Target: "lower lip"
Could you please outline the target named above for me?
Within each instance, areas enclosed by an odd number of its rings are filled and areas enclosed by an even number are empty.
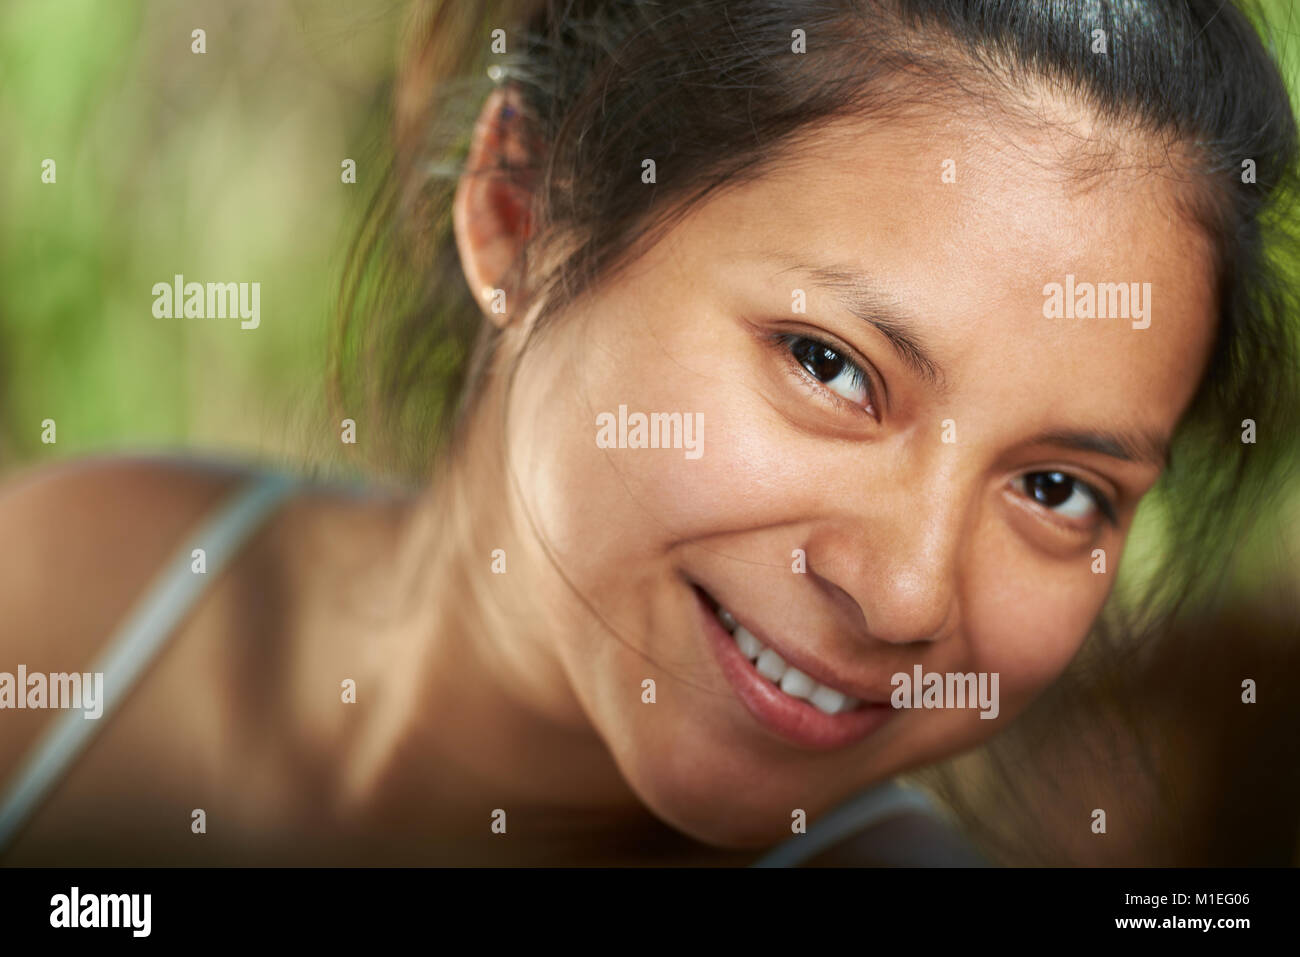
[[[724,674],[739,698],[760,725],[784,741],[810,750],[827,751],[843,748],[868,736],[886,722],[894,712],[889,705],[867,703],[852,711],[834,715],[825,714],[810,704],[785,694],[773,683],[758,673],[751,662],[742,655],[733,638],[719,622],[713,610],[698,589],[693,589],[704,620],[704,630]]]

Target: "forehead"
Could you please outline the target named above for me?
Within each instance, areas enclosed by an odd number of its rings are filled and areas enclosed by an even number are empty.
[[[1032,128],[967,117],[920,115],[894,122],[837,121],[808,136],[766,175],[711,200],[692,221],[698,257],[789,303],[793,287],[806,287],[809,313],[816,311],[823,293],[796,264],[830,264],[858,275],[917,320],[954,393],[969,397],[1019,388],[1066,411],[1168,433],[1194,391],[1212,338],[1213,294],[1208,237],[1180,212],[1178,190],[1187,188],[1170,170],[1153,169],[1144,155],[1116,153],[1107,172],[1081,176],[1100,140],[1084,119]],[[1121,283],[1143,298],[1128,302],[1129,316],[1104,314],[1124,303],[1107,299],[1106,290]],[[1053,283],[1074,299],[1060,318],[1044,316]],[[1092,319],[1077,299],[1097,291]],[[1135,328],[1139,303],[1151,319],[1147,328]]]

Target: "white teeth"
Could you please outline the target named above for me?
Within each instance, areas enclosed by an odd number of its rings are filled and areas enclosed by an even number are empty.
[[[781,678],[779,685],[782,691],[791,696],[803,700],[807,700],[817,687],[817,683],[804,673],[793,667],[789,667]]]
[[[753,663],[757,671],[766,678],[778,685],[781,691],[790,696],[807,702],[825,714],[832,715],[852,710],[859,705],[860,701],[816,682],[806,674],[787,664],[775,650],[765,648],[755,636],[743,627],[738,627],[734,616],[724,609],[719,608],[717,615],[719,620],[732,635],[742,655]]]
[[[757,671],[765,677],[774,682],[779,682],[786,670],[786,664],[779,654],[771,649],[764,649],[759,655],[755,665]]]
[[[742,627],[737,627],[734,633],[734,637],[741,652],[746,658],[752,661],[759,657],[764,649],[756,637]]]
[[[849,710],[844,706],[849,699],[845,695],[833,689],[822,686],[818,686],[814,692],[809,696],[810,703],[826,714],[836,714],[843,710]]]

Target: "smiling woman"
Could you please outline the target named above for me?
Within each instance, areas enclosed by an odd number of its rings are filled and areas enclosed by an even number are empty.
[[[353,422],[377,473],[420,483],[409,496],[352,498],[313,488],[293,497],[222,571],[210,597],[174,633],[175,652],[102,744],[101,761],[173,769],[132,825],[132,854],[174,860],[490,863],[751,863],[773,846],[800,847],[800,821],[870,823],[843,808],[886,807],[894,779],[988,742],[1062,677],[1088,641],[1158,635],[1179,602],[1194,599],[1220,544],[1239,534],[1295,434],[1295,294],[1277,267],[1293,252],[1288,202],[1297,132],[1284,84],[1248,17],[1218,0],[1127,5],[989,0],[684,0],[674,3],[417,3],[395,110],[395,159],[349,261],[333,366],[338,417]],[[166,515],[75,630],[102,634],[172,540],[235,482],[117,464],[114,514],[160,506]],[[1178,507],[1144,620],[1107,605],[1140,504],[1151,492]],[[102,780],[82,773],[18,836],[13,861],[60,861]],[[17,542],[82,492],[67,473],[19,489],[0,512],[0,537]],[[156,830],[157,804],[188,814],[198,779],[238,836],[214,850]],[[51,596],[0,593],[10,617],[36,625]],[[1121,320],[1084,318],[1073,277],[1085,276]],[[141,756],[155,710],[183,699],[188,711]],[[1065,277],[1069,310],[1047,316],[1043,296]],[[1247,416],[1273,436],[1268,449],[1238,440]],[[487,98],[465,97],[465,76],[496,78]],[[856,862],[923,858],[876,849]],[[1242,156],[1256,161],[1251,183],[1237,177]],[[898,704],[899,675],[919,686]]]
[[[1093,549],[1119,553],[1139,500],[1158,478],[1159,467],[1060,442],[1063,433],[1113,430],[1169,436],[1192,399],[1212,341],[1213,298],[1205,236],[1197,229],[1166,232],[1177,195],[1168,177],[1081,194],[1068,176],[1029,157],[1063,151],[1004,123],[957,115],[952,104],[939,116],[921,109],[890,125],[853,120],[819,126],[815,141],[786,147],[799,158],[701,202],[627,269],[607,278],[525,349],[510,344],[534,319],[503,327],[502,352],[517,357],[501,407],[504,489],[534,521],[550,560],[523,563],[521,596],[579,592],[606,626],[593,632],[574,621],[552,648],[584,713],[593,717],[636,793],[664,819],[701,840],[744,846],[774,839],[787,807],[818,812],[893,773],[976,743],[1023,708],[1074,657],[1114,580],[1090,570]],[[889,702],[892,676],[921,664],[927,671],[1000,673],[1001,716],[986,722],[966,710],[851,712],[825,717],[782,686],[790,662],[815,681],[861,702]],[[1134,269],[1166,294],[1169,312],[1154,330],[1052,324],[1040,315],[1042,280],[1069,265],[1092,274]],[[718,438],[690,471],[673,459],[593,449],[580,422],[624,399],[642,407],[699,409]],[[906,308],[891,317],[894,340],[800,274],[768,265],[763,250],[775,237],[826,262],[847,263]],[[730,695],[696,628],[677,626],[690,583],[698,587],[767,647],[751,668],[720,661]],[[652,667],[661,698],[682,704],[645,715],[623,699]],[[945,187],[920,151],[936,141],[957,161],[962,191]],[[862,156],[918,156],[916,163],[888,163],[864,179]],[[1152,225],[1115,236],[1109,224],[1124,215]],[[806,311],[791,313],[792,289],[807,292]],[[726,776],[700,776],[695,762],[728,768]],[[807,554],[806,573],[791,572],[796,548]],[[482,213],[466,232],[492,233]],[[681,762],[681,740],[690,740],[695,759]]]

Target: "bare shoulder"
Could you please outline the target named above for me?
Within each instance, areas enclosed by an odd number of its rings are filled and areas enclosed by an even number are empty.
[[[256,470],[243,466],[178,458],[138,456],[89,459],[31,469],[0,481],[0,654],[71,666],[84,663],[157,573],[177,552],[188,532],[256,477]],[[347,572],[371,562],[374,548],[383,548],[397,536],[411,500],[399,494],[340,494],[339,487],[305,481],[231,565],[227,578],[254,577],[263,600],[270,601],[276,581],[301,591],[319,584],[333,590],[329,562],[335,558]]]
[[[183,531],[245,479],[247,473],[200,468],[177,460],[138,458],[105,458],[48,466],[14,476],[0,485],[0,619],[6,623],[1,641],[6,652],[82,660],[105,630],[101,626],[120,617],[139,588],[171,552]]]
[[[32,820],[6,860],[11,863],[122,863],[122,848],[131,847],[141,862],[181,863],[233,843],[194,844],[189,812],[200,805],[246,834],[262,829],[296,802],[302,768],[311,761],[301,745],[310,711],[298,702],[319,699],[322,674],[331,679],[350,640],[341,606],[351,584],[374,590],[361,573],[394,544],[406,514],[402,498],[338,493],[338,489],[308,481],[293,491],[210,580],[193,608],[170,630],[167,643]],[[249,469],[176,459],[114,458],[37,469],[0,485],[0,672],[86,672],[158,573],[181,554],[189,535],[256,477]],[[51,719],[50,711],[0,710],[0,783],[11,772]]]
[[[202,469],[171,460],[123,457],[86,460],[37,468],[10,477],[0,488],[0,671],[11,671],[21,663],[31,672],[83,671],[149,579],[168,558],[184,530],[241,482],[241,473]],[[0,774],[10,767],[44,722],[42,712],[12,711],[4,713],[5,734],[0,734]]]

